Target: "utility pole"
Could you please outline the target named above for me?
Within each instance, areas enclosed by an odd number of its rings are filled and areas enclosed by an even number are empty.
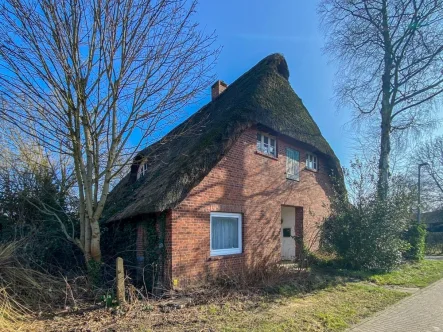
[[[418,165],[418,205],[417,216],[418,224],[422,223],[421,222],[421,167],[425,166],[429,166],[429,164],[427,163],[422,163]]]

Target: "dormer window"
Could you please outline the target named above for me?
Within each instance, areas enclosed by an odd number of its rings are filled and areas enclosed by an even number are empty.
[[[142,162],[138,168],[137,175],[137,180],[142,177],[146,174],[147,174],[147,172],[148,166],[146,161],[145,161],[143,162]]]
[[[264,154],[274,157],[277,157],[276,138],[263,133],[258,132],[257,135],[257,151]]]
[[[317,171],[318,169],[318,163],[317,156],[311,153],[307,153],[306,156],[306,168],[313,171]]]

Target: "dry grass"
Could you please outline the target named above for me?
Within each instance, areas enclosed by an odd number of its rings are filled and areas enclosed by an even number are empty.
[[[308,276],[306,269],[299,268],[297,264],[269,264],[263,263],[255,266],[255,267],[242,270],[239,273],[238,269],[232,270],[229,269],[217,270],[217,276],[213,278],[209,278],[206,284],[209,287],[214,286],[219,289],[223,290],[230,289],[228,290],[255,292],[259,291],[267,290],[278,285],[290,283],[295,281],[299,282]]]
[[[22,323],[27,321],[27,319],[31,313],[29,309],[13,299],[8,292],[6,288],[0,288],[0,331],[12,331],[16,330]]]
[[[22,323],[28,321],[37,312],[51,308],[51,306],[62,298],[64,285],[61,281],[51,276],[35,270],[24,267],[21,263],[17,253],[20,247],[21,243],[17,242],[11,242],[0,245],[0,331],[18,330]]]
[[[127,287],[130,300],[125,306],[105,308],[102,306],[93,310],[80,310],[67,312],[40,320],[31,326],[21,326],[25,331],[251,331],[341,331],[364,318],[383,309],[409,294],[396,289],[387,289],[384,284],[404,282],[407,274],[415,281],[421,274],[439,276],[443,270],[443,261],[438,264],[424,262],[419,264],[402,266],[399,271],[383,274],[385,282],[367,284],[374,275],[363,274],[359,276],[354,273],[348,275],[342,271],[335,273],[308,272],[290,265],[264,267],[237,275],[233,275],[227,271],[220,277],[202,287],[188,288],[179,292],[170,293],[171,298],[158,301],[148,300],[132,286]],[[172,307],[159,306],[169,301],[177,303],[182,296],[189,299],[191,305],[178,310]],[[426,279],[426,283],[431,282],[435,277]]]
[[[200,319],[202,323],[206,322],[204,326],[212,328],[217,331],[340,331],[375,312],[380,310],[406,296],[406,294],[377,287],[351,283],[327,288],[312,293],[308,296],[295,296],[275,298],[271,301],[267,299],[237,307],[236,303],[229,303],[222,306],[212,306],[203,311]],[[183,330],[191,330],[192,326],[184,325]],[[164,331],[173,330],[169,326],[164,326]]]
[[[65,317],[43,322],[32,327],[36,331],[217,331],[340,331],[375,312],[380,310],[404,297],[406,293],[375,286],[366,285],[359,283],[352,283],[339,286],[326,288],[309,294],[288,296],[267,296],[255,294],[250,296],[242,296],[226,298],[219,298],[215,296],[205,304],[196,304],[183,309],[164,312],[157,306],[158,302],[149,301],[135,303],[125,308],[101,309],[89,312],[74,313]]]

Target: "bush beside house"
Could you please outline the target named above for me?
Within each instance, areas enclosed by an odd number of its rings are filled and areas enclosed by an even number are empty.
[[[412,222],[409,228],[406,232],[404,238],[408,243],[410,247],[404,254],[404,258],[409,260],[420,261],[424,259],[425,253],[425,242],[427,233],[426,228],[423,224],[419,224],[416,222]]]
[[[410,212],[414,205],[414,192],[410,190],[406,182],[400,178],[392,179],[391,192],[387,199],[383,201],[378,199],[374,178],[367,174],[367,168],[361,162],[357,161],[351,164],[351,169],[347,172],[350,188],[349,192],[354,195],[350,204],[347,197],[336,195],[331,204],[332,212],[331,216],[327,219],[322,228],[322,234],[323,248],[327,251],[334,252],[347,268],[369,270],[377,270],[388,271],[393,269],[406,259],[411,260],[421,260],[424,256],[424,244],[426,231],[423,225],[418,225],[412,221]]]
[[[328,250],[332,250],[339,256],[346,267],[354,269],[375,270],[391,270],[400,264],[403,256],[411,247],[408,242],[401,237],[407,229],[408,223],[407,215],[402,215],[401,209],[396,209],[396,205],[391,201],[383,202],[377,201],[373,201],[364,206],[346,206],[342,205],[340,210],[336,210],[334,214],[325,221],[323,239],[325,243],[324,247]]]

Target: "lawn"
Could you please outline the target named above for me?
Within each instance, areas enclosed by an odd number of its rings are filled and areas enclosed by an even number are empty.
[[[203,308],[200,317],[200,323],[204,322],[201,327],[210,327],[220,331],[340,331],[344,329],[375,312],[385,308],[408,295],[404,293],[375,286],[365,285],[357,283],[331,287],[314,293],[309,296],[288,298],[278,303],[270,303],[264,302],[253,309],[238,311],[231,306]],[[190,330],[192,326],[184,325],[183,330]]]
[[[164,313],[159,311],[152,302],[148,307],[145,303],[137,309],[135,307],[120,316],[107,310],[103,309],[81,315],[72,315],[54,320],[40,322],[33,326],[33,330],[52,331],[75,331],[74,326],[92,330],[135,331],[286,331],[342,331],[363,319],[411,294],[399,288],[385,287],[391,285],[409,287],[423,287],[443,277],[443,261],[424,261],[416,264],[406,264],[395,271],[383,274],[358,273],[341,270],[336,273],[315,272],[309,282],[310,286],[308,293],[290,285],[274,288],[271,292],[250,296],[229,297],[225,298],[214,296],[206,303]]]
[[[369,277],[369,280],[379,285],[393,285],[409,287],[424,287],[438,280],[443,278],[443,261],[431,260],[426,260],[416,264],[407,264],[400,269],[386,274],[376,274]]]

